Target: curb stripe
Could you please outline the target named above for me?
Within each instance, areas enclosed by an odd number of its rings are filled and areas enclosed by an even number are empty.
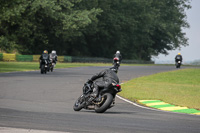
[[[172,105],[168,103],[162,102],[164,101],[156,100],[138,100],[139,102],[146,105],[146,106],[154,108],[165,111],[170,111],[180,113],[184,113],[196,115],[200,115],[200,110],[192,109],[187,108],[189,107],[184,107]]]
[[[146,103],[152,103],[161,102],[163,101],[157,100],[140,100],[138,101],[145,104]]]
[[[200,111],[199,113],[195,113],[193,114],[200,115]]]
[[[184,114],[184,113],[175,112],[174,110],[174,112],[170,111],[161,110],[157,108],[154,108],[146,107],[136,103],[126,99],[118,95],[115,96],[122,100],[128,103],[141,108],[155,111],[167,112],[171,113]],[[191,113],[189,114],[188,112],[188,115],[200,115],[200,111],[200,110],[198,110],[194,109],[194,110],[199,111],[199,113]],[[149,100],[137,100],[140,101],[151,101]],[[174,106],[173,104],[172,106]]]
[[[149,106],[160,105],[164,105],[169,103],[161,102],[156,103],[158,102],[154,103],[149,103],[145,105]]]
[[[186,107],[182,107],[177,106],[173,107],[168,107],[160,108],[158,109],[169,111],[178,110],[185,109],[189,109]]]
[[[175,107],[175,106],[170,104],[166,104],[164,105],[157,105],[151,106],[149,107],[157,108],[170,107]]]
[[[184,109],[182,110],[174,110],[174,112],[187,113],[191,114],[200,113],[200,111],[199,111],[195,109]]]

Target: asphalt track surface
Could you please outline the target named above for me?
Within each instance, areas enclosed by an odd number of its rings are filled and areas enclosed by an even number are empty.
[[[4,73],[0,73],[0,127],[8,127],[29,129],[53,131],[57,131],[77,133],[152,133],[200,133],[200,116],[174,113],[162,111],[158,111],[146,109],[133,105],[117,98],[116,99],[116,105],[102,114],[98,114],[91,110],[82,110],[76,113],[73,109],[73,105],[76,99],[81,95],[83,83],[94,74],[108,67],[81,67],[77,68],[57,69],[54,72],[41,75],[39,71]],[[118,74],[121,83],[137,77],[167,71],[175,70],[175,66],[121,66]]]

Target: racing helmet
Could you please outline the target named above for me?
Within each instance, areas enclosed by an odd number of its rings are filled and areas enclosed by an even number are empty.
[[[48,52],[49,51],[45,50],[42,52],[48,54]]]
[[[119,51],[115,52],[119,54],[121,52]]]
[[[52,50],[52,53],[56,54],[56,51],[54,50]]]
[[[178,53],[178,55],[181,55],[181,53]]]

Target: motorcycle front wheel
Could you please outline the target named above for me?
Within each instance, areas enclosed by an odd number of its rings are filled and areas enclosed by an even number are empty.
[[[41,64],[41,74],[45,73],[44,72],[44,68],[45,69],[43,64],[42,66]]]
[[[81,95],[76,101],[73,107],[74,111],[80,111],[84,106],[85,101],[83,95]]]
[[[180,68],[180,64],[177,63],[176,66],[176,68]]]
[[[105,95],[104,93],[102,97],[102,101],[99,105],[95,105],[95,112],[98,113],[103,113],[109,108],[113,101],[113,96],[109,93],[105,93]]]

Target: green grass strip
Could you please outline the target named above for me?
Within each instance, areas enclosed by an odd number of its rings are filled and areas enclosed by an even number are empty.
[[[34,60],[38,60],[38,62],[6,62],[0,61],[0,69],[0,73],[8,72],[23,71],[39,70],[39,54],[38,56],[34,56]],[[62,63],[58,62],[56,65],[55,69],[60,68],[64,68],[77,67],[98,66],[103,66],[112,67],[112,63]],[[124,66],[129,66],[127,65],[136,66],[142,66],[142,65],[144,66],[145,64],[121,64]],[[0,60],[1,60],[1,54],[0,56]]]
[[[145,104],[150,103],[154,103],[161,102],[163,101],[157,100],[148,100],[142,101],[141,99],[142,102],[141,103]]]
[[[145,102],[139,101],[140,102],[144,104],[146,103],[150,103],[152,101],[147,101],[148,99],[150,100],[154,100],[154,102],[156,102],[155,100],[158,99],[172,104],[195,109],[200,110],[200,79],[200,69],[198,68],[193,68],[189,69],[181,69],[168,72],[164,72],[142,77],[136,78],[122,84],[122,90],[119,94],[119,95],[132,101],[138,101],[139,98],[140,99],[144,99]]]
[[[160,103],[164,102],[160,100],[138,100],[139,102],[146,105],[147,106],[151,103],[158,103],[158,104],[158,105],[150,105],[149,107],[155,108],[158,109],[168,107],[180,107],[178,106],[172,105],[168,103],[160,105],[159,106],[159,103]],[[198,114],[197,113],[200,113],[200,110],[192,109],[181,109],[179,110],[171,110],[169,111],[181,113],[194,114],[196,113],[197,115],[200,115]]]
[[[0,73],[7,72],[23,71],[39,70],[40,70],[39,67],[39,62],[1,62],[0,60]],[[57,69],[58,68],[62,68],[77,67],[92,66],[111,66],[111,64],[95,63],[61,63],[59,62],[57,63],[55,68]]]

